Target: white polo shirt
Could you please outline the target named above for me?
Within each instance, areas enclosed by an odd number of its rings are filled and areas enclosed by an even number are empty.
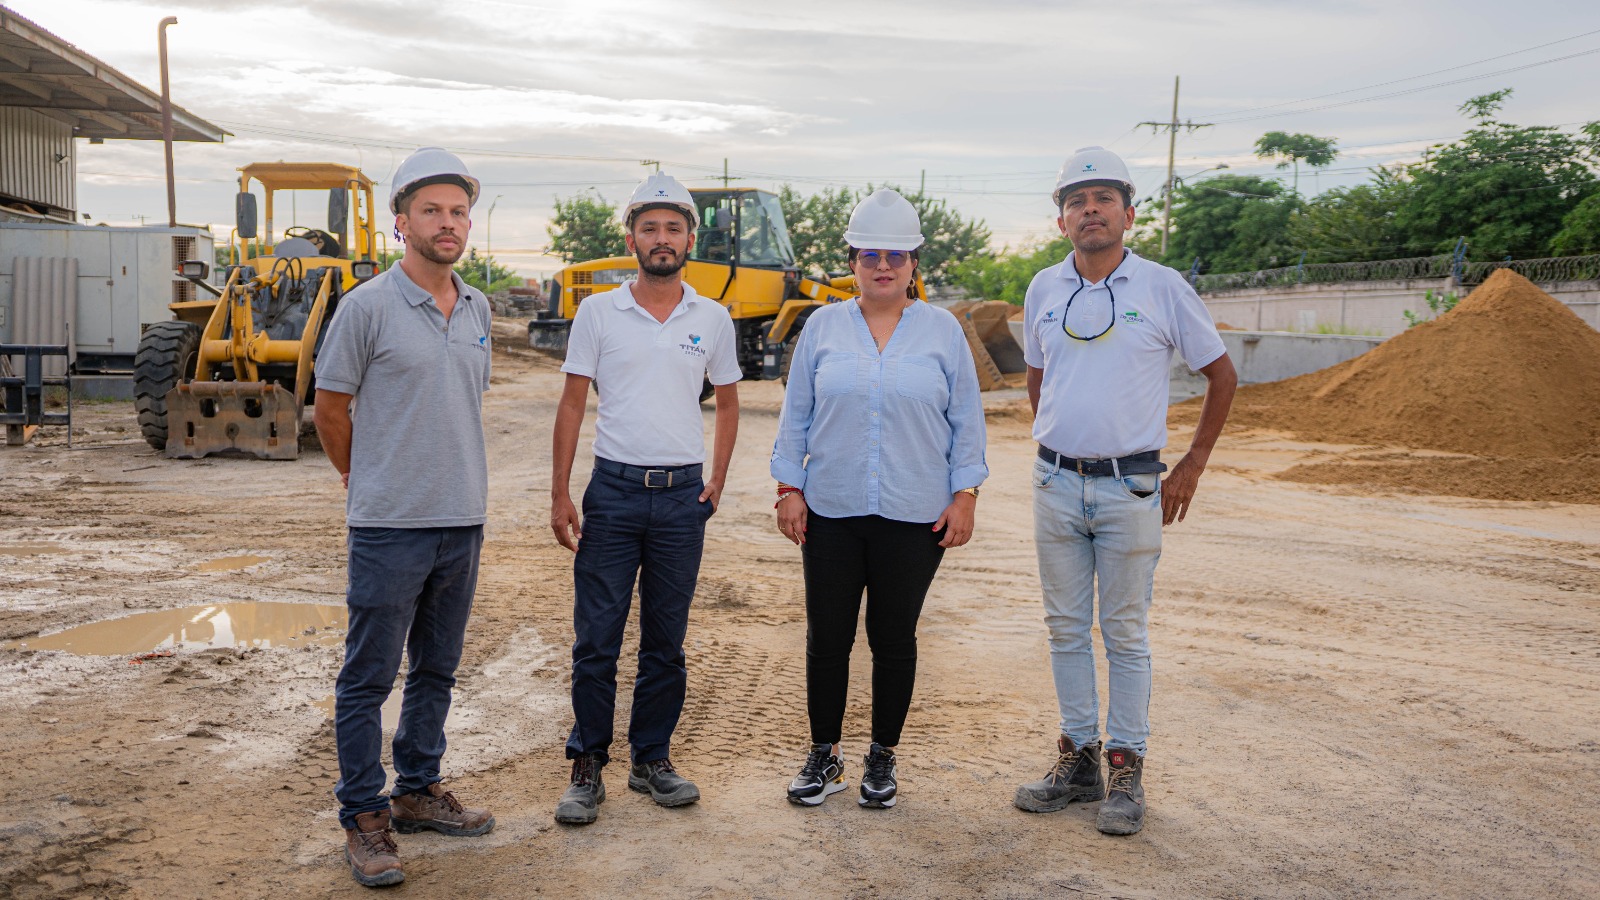
[[[683,283],[683,299],[661,323],[635,302],[631,280],[611,291],[593,296],[579,306],[571,326],[564,372],[594,378],[599,397],[594,456],[637,466],[679,466],[705,463],[704,425],[698,397],[705,379],[718,386],[735,383],[742,378],[733,323],[728,310]]]
[[[1066,456],[1083,459],[1115,458],[1165,447],[1171,358],[1174,350],[1196,371],[1224,355],[1225,348],[1206,307],[1179,272],[1126,251],[1122,264],[1101,283],[1086,284],[1076,269],[1073,253],[1062,263],[1042,270],[1033,279],[1026,294],[1024,355],[1027,365],[1044,371],[1033,436],[1040,444]],[[1111,326],[1110,331],[1091,341],[1076,340],[1063,330],[1063,318],[1074,333],[1088,338]]]

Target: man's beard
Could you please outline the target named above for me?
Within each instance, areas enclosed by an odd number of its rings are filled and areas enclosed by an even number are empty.
[[[651,262],[655,249],[648,253],[638,251],[636,255],[641,271],[646,274],[657,277],[666,277],[678,273],[684,266],[686,262],[685,257],[672,250],[667,250],[673,254],[670,261],[658,263]]]
[[[414,245],[420,255],[431,262],[442,265],[453,265],[464,255],[465,249],[464,242],[458,241],[453,254],[439,250],[436,240],[427,240],[419,238],[414,238]]]

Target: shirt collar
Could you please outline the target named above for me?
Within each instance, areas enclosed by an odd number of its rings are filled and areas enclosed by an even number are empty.
[[[638,304],[632,293],[632,288],[634,281],[630,279],[617,288],[611,291],[614,306],[619,310],[624,310],[636,307]],[[681,281],[683,292],[680,304],[685,305],[701,301],[707,299],[697,293],[687,281]]]
[[[389,270],[397,281],[397,287],[402,297],[413,307],[421,306],[434,299],[429,292],[418,285],[409,277],[397,261]],[[470,298],[472,289],[452,269],[451,276],[458,295],[458,301]]]
[[[1124,248],[1124,259],[1108,278],[1121,282],[1131,278],[1132,271],[1144,260],[1130,249]],[[1075,262],[1075,251],[1071,251],[1062,266],[1060,272],[1060,277],[1064,279],[1084,283],[1084,279],[1078,271]]]

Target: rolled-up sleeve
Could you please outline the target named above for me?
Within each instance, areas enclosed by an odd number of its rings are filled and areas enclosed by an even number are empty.
[[[950,317],[953,328],[950,356],[956,363],[947,375],[950,400],[945,414],[952,434],[947,457],[949,464],[951,494],[981,485],[987,477],[986,452],[986,424],[976,372],[976,363],[964,332],[954,318]]]
[[[805,467],[809,433],[814,411],[814,378],[815,358],[812,341],[808,339],[808,332],[802,329],[794,350],[770,466],[771,476],[781,482],[804,490],[807,474]]]

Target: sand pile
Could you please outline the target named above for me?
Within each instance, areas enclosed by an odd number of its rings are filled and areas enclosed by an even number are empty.
[[[1600,334],[1564,305],[1515,272],[1500,269],[1447,314],[1391,338],[1368,353],[1334,367],[1289,380],[1240,388],[1228,425],[1286,430],[1302,439],[1330,443],[1380,444],[1467,454],[1489,460],[1443,462],[1436,458],[1350,460],[1297,467],[1283,474],[1288,480],[1372,484],[1499,499],[1568,499],[1600,503],[1600,457]],[[1440,478],[1448,471],[1461,477]]]
[[[1511,270],[1499,270],[1447,314],[1393,337],[1366,354],[1334,367],[1285,381],[1241,388],[1230,422],[1291,431],[1304,439],[1340,443],[1386,443],[1496,457],[1574,458],[1600,449],[1600,334],[1557,300]]]

